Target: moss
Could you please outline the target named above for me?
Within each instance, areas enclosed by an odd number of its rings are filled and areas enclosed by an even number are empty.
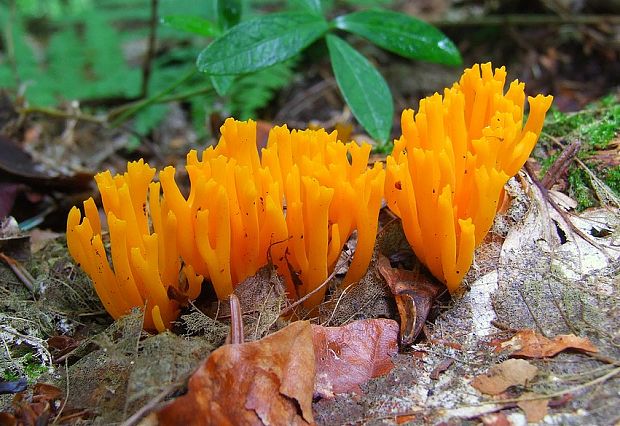
[[[590,186],[590,182],[586,172],[580,169],[574,167],[569,170],[568,178],[569,186],[569,195],[576,200],[578,204],[577,209],[578,211],[582,211],[588,208],[595,206],[597,203],[593,191]]]
[[[545,126],[545,133],[550,136],[572,140],[576,139],[580,139],[584,145],[582,150],[587,151],[593,149],[606,149],[615,136],[620,125],[620,103],[615,95],[611,95],[589,105],[581,111],[572,113],[563,113],[557,110],[553,110]]]
[[[620,194],[620,166],[616,166],[607,170],[605,175],[605,179],[604,179],[606,183],[616,194]]]
[[[545,173],[558,155],[557,151],[551,142],[555,140],[564,140],[567,144],[576,140],[580,140],[582,144],[579,156],[595,175],[605,182],[615,194],[620,195],[620,166],[609,166],[593,160],[596,156],[597,151],[611,149],[620,128],[620,101],[616,95],[609,95],[589,105],[581,111],[570,113],[563,113],[554,109],[549,115],[541,139],[541,144],[550,155],[543,155],[538,158]],[[596,206],[598,202],[586,172],[574,165],[569,169],[568,178],[569,187],[568,192],[578,203],[578,210],[583,210],[590,207]]]
[[[13,357],[12,361],[17,369],[19,369],[19,373],[13,369],[5,369],[0,377],[4,380],[9,381],[17,380],[24,375],[30,384],[36,382],[39,377],[48,371],[48,366],[43,363],[31,352],[28,352],[23,355],[18,357]]]

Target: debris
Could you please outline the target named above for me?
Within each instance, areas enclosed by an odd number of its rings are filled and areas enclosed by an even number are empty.
[[[154,415],[160,425],[227,424],[310,424],[314,422],[311,408],[315,369],[314,354],[312,350],[312,330],[309,322],[299,321],[259,341],[233,345],[225,345],[212,352],[209,357],[190,378],[188,394],[178,398]]]
[[[391,358],[398,350],[397,338],[398,334],[398,325],[395,321],[387,319],[358,320],[342,327],[325,327],[312,325],[313,339],[317,370],[315,385],[315,394],[325,397],[331,397],[335,394],[354,391],[360,392],[359,385],[364,383],[371,378],[386,374],[394,367]]]
[[[528,423],[534,423],[542,421],[547,413],[549,400],[536,393],[526,392],[520,397],[524,400],[520,400],[517,404],[520,409],[524,411]]]
[[[524,385],[536,376],[538,368],[527,361],[518,359],[510,359],[490,368],[487,374],[475,377],[471,383],[472,386],[481,392],[490,395],[499,395],[511,386],[518,385]]]
[[[388,284],[395,298],[400,317],[400,340],[402,345],[409,345],[413,343],[424,325],[435,299],[446,289],[426,274],[397,268],[392,268],[388,259],[380,254],[377,264],[377,268]]]
[[[529,358],[540,358],[553,357],[558,353],[568,349],[573,349],[588,352],[598,352],[598,349],[592,344],[588,338],[584,338],[578,337],[572,334],[555,336],[552,340],[529,329],[520,330],[509,340],[501,343],[501,349],[507,348],[513,351],[511,355]]]

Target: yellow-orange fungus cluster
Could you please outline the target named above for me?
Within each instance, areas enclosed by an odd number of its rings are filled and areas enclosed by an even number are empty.
[[[222,135],[218,144],[205,150],[200,158],[195,150],[188,154],[186,167],[190,180],[190,193],[184,198],[175,181],[175,168],[166,166],[159,174],[159,183],[151,183],[156,171],[142,162],[129,163],[127,173],[112,177],[108,171],[96,176],[109,226],[113,270],[108,262],[102,240],[97,208],[91,198],[84,203],[84,220],[76,207],[70,212],[67,227],[67,239],[70,252],[94,282],[97,292],[109,313],[115,318],[126,313],[133,307],[146,307],[145,328],[164,330],[178,314],[179,304],[169,297],[170,287],[190,299],[197,297],[203,276],[211,281],[219,299],[225,299],[237,285],[271,260],[286,280],[289,297],[297,299],[318,288],[333,269],[346,241],[357,230],[357,247],[348,272],[344,279],[345,283],[355,282],[363,276],[372,256],[385,177],[382,164],[367,168],[371,145],[345,144],[337,140],[336,132],[329,134],[323,130],[289,131],[285,126],[272,128],[267,146],[259,156],[256,141],[256,123],[228,119],[221,129]],[[321,302],[325,292],[324,287],[304,303],[309,309]],[[189,283],[179,288],[179,271],[182,261],[184,265],[181,283]]]
[[[436,94],[420,101],[419,111],[405,110],[401,118],[403,136],[396,141],[392,155],[388,157],[385,196],[391,210],[401,217],[406,236],[416,255],[428,268],[434,276],[446,283],[449,291],[455,291],[472,263],[474,249],[483,239],[491,227],[504,186],[508,179],[517,173],[531,153],[541,131],[545,115],[552,102],[552,96],[528,97],[529,111],[527,122],[523,125],[525,96],[523,83],[514,80],[504,94],[506,74],[504,67],[492,70],[491,63],[466,69],[458,83],[445,90],[443,96]]]
[[[204,151],[200,160],[196,151],[188,153],[186,167],[190,180],[190,192],[187,199],[183,197],[174,180],[175,171],[174,167],[167,167],[159,174],[164,196],[179,219],[179,231],[177,238],[180,253],[185,262],[193,266],[197,273],[210,278],[218,297],[222,300],[232,293],[234,286],[256,273],[259,268],[268,263],[268,256],[283,257],[288,234],[278,184],[266,169],[261,167],[256,142],[256,124],[252,121],[242,123],[229,118],[221,128],[222,135],[216,148],[211,147]]]
[[[103,243],[101,226],[96,205],[91,197],[84,202],[84,219],[76,206],[70,211],[67,224],[67,242],[70,253],[93,281],[96,291],[106,310],[115,318],[125,315],[134,307],[145,308],[145,329],[162,331],[170,327],[171,322],[177,318],[179,311],[179,303],[170,297],[171,293],[194,300],[200,292],[202,277],[196,274],[191,266],[187,265],[181,268],[176,241],[179,225],[178,219],[166,201],[160,198],[160,183],[151,183],[156,171],[141,160],[129,163],[126,174],[113,176],[107,171],[95,176],[101,195],[108,223],[111,251],[112,268],[109,263]]]
[[[271,129],[267,146],[259,156],[256,143],[256,122],[240,122],[229,118],[221,128],[222,135],[217,145],[204,151],[200,160],[194,150],[187,155],[187,169],[191,185],[190,195],[185,200],[174,182],[175,169],[167,167],[159,174],[165,196],[179,220],[178,245],[182,258],[199,273],[210,278],[219,298],[223,299],[230,294],[235,286],[271,260],[286,280],[289,296],[294,299],[304,296],[322,283],[334,267],[343,246],[354,230],[358,229],[358,246],[345,282],[355,282],[363,276],[372,256],[385,173],[380,165],[367,169],[370,145],[344,144],[336,140],[336,133],[328,134],[323,130],[290,131],[284,126]],[[323,299],[325,288],[306,301],[306,307],[316,306]]]
[[[354,255],[348,271],[343,281],[345,285],[358,281],[365,273],[371,260],[377,231],[379,210],[381,206],[385,173],[381,164],[376,162],[372,168],[367,167],[371,146],[367,144],[345,143],[338,141],[336,132],[328,133],[322,130],[289,131],[285,125],[271,130],[266,148],[262,150],[262,165],[282,189],[280,197],[286,199],[286,222],[288,233],[288,241],[284,259],[274,257],[274,261],[287,280],[289,293],[301,298],[318,287],[333,269],[344,245],[353,232],[357,229],[357,243]],[[324,287],[308,300],[306,307],[316,306],[323,298],[325,291]],[[295,289],[293,273],[299,276],[301,285]]]

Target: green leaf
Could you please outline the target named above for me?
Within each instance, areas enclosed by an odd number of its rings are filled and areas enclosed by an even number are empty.
[[[359,122],[373,138],[384,143],[389,138],[394,110],[391,92],[386,82],[381,75],[365,57],[343,40],[333,35],[327,35],[327,44],[332,65],[337,83],[344,98],[352,112]]]
[[[218,21],[222,29],[227,30],[235,26],[239,23],[241,19],[242,9],[242,4],[241,0],[217,0]]]
[[[302,50],[328,31],[328,25],[326,21],[318,16],[306,13],[290,13],[286,12],[267,15],[239,24],[214,41],[199,54],[197,61],[198,70],[209,74],[220,75],[240,74],[253,72],[270,66],[290,58]]]
[[[197,16],[189,15],[168,15],[161,18],[161,23],[174,29],[195,34],[206,37],[215,37],[220,35],[219,29],[211,21]]]
[[[311,13],[318,15],[323,15],[323,8],[321,0],[289,0],[289,2],[291,9],[304,10]]]
[[[404,57],[449,65],[460,65],[462,60],[458,50],[451,40],[435,27],[423,21],[404,14],[386,10],[372,9],[337,17],[334,21],[335,26],[340,29],[345,30],[363,37],[381,47]]]
[[[228,92],[233,84],[234,80],[235,80],[235,76],[229,75],[211,75],[210,78],[212,84],[216,91],[219,96],[225,96]]]

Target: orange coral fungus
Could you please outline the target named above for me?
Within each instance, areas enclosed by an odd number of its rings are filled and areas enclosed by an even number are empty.
[[[458,83],[445,90],[443,97],[436,94],[420,101],[419,111],[405,110],[401,119],[403,135],[395,143],[392,155],[387,158],[387,171],[385,194],[390,209],[401,217],[405,234],[416,255],[438,279],[444,281],[451,292],[456,290],[472,262],[474,249],[483,239],[491,227],[504,186],[510,176],[515,175],[531,153],[541,131],[545,115],[552,102],[552,96],[528,97],[530,115],[523,126],[525,96],[523,83],[514,80],[504,94],[506,72],[504,67],[492,70],[491,63],[466,69]]]
[[[114,272],[107,263],[96,208],[91,198],[84,203],[85,217],[80,225],[81,214],[76,207],[70,212],[67,229],[69,250],[93,280],[98,293],[106,308],[115,318],[127,312],[130,307],[146,305],[148,325],[160,330],[168,326],[178,313],[178,304],[168,299],[166,288],[175,285],[181,257],[187,266],[188,281],[194,285],[202,276],[210,278],[219,299],[227,298],[235,286],[272,260],[280,273],[286,277],[288,293],[292,299],[302,297],[321,285],[333,269],[346,241],[357,229],[357,248],[344,282],[351,283],[363,277],[372,256],[385,176],[381,163],[367,169],[370,146],[338,142],[335,132],[328,134],[323,130],[289,131],[285,126],[272,129],[267,146],[259,157],[256,142],[256,123],[228,119],[221,128],[222,136],[217,146],[205,149],[200,160],[195,150],[188,154],[186,167],[191,183],[189,195],[184,198],[175,181],[175,168],[167,167],[159,173],[160,183],[151,183],[155,171],[142,162],[130,163],[126,175],[112,177],[108,171],[96,176],[109,224]],[[325,292],[324,287],[305,303],[310,308],[321,302]],[[145,209],[148,191],[151,232]],[[196,297],[197,288],[190,286],[190,298]],[[164,194],[160,200],[160,184]]]
[[[97,207],[91,197],[84,202],[84,219],[76,206],[70,211],[67,224],[67,244],[71,254],[93,281],[97,293],[107,311],[115,318],[128,313],[132,307],[145,308],[145,329],[162,331],[170,327],[171,322],[177,318],[180,305],[169,297],[170,287],[178,294],[183,294],[191,300],[199,295],[202,278],[195,274],[191,266],[182,267],[182,287],[179,278],[180,264],[176,241],[179,224],[175,214],[160,197],[160,183],[150,183],[156,171],[141,160],[129,163],[127,173],[113,177],[109,171],[97,174],[95,178],[101,194],[109,228],[112,264],[113,268],[109,264],[102,239],[102,234]]]
[[[357,228],[357,245],[353,259],[343,283],[348,284],[358,281],[364,274],[371,260],[376,236],[378,214],[381,204],[385,172],[381,164],[377,163],[370,169],[366,168],[371,148],[369,144],[343,143],[338,141],[336,131],[329,134],[323,130],[290,131],[284,126],[274,128],[270,133],[267,146],[262,152],[262,164],[280,185],[286,202],[286,220],[289,238],[286,258],[288,269],[280,268],[290,284],[295,281],[291,273],[298,275],[301,282],[300,289],[289,285],[289,290],[299,297],[306,295],[320,285],[333,269],[344,245]],[[325,292],[324,288],[312,296],[305,305],[309,307],[316,306],[323,298]]]
[[[253,274],[270,259],[287,279],[288,293],[293,298],[304,296],[322,283],[334,267],[343,246],[354,230],[358,230],[357,250],[345,281],[352,282],[360,279],[369,264],[374,244],[385,173],[380,165],[367,170],[370,145],[344,144],[336,140],[336,133],[328,134],[323,130],[290,131],[285,127],[275,127],[270,133],[268,145],[259,158],[256,142],[256,122],[240,122],[229,118],[221,128],[222,136],[216,147],[205,150],[200,161],[195,151],[188,153],[187,168],[191,184],[190,195],[184,199],[174,181],[174,169],[168,166],[160,174],[164,195],[179,221],[178,245],[183,259],[202,275],[210,277],[219,298],[224,298],[232,292],[234,286]],[[306,305],[315,306],[323,298],[324,290],[314,295]],[[293,282],[302,282],[298,289]]]
[[[232,293],[234,286],[253,274],[268,262],[268,255],[283,257],[288,234],[278,185],[267,171],[261,168],[256,143],[256,124],[252,121],[242,123],[229,118],[221,128],[222,136],[217,146],[208,148],[199,160],[196,151],[191,151],[187,157],[187,169],[190,179],[191,187],[188,199],[184,198],[174,181],[174,167],[166,167],[160,174],[164,197],[179,219],[178,246],[183,259],[199,273],[210,278],[216,291],[218,298],[223,299]]]

